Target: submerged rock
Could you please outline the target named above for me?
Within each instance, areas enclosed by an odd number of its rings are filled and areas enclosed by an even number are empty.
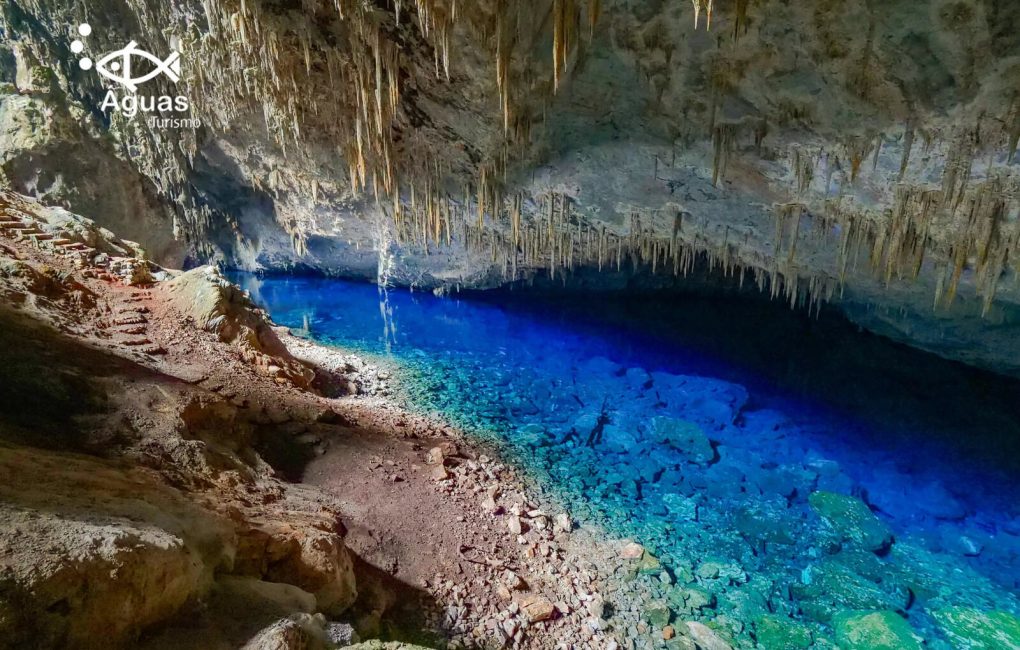
[[[668,625],[672,620],[673,614],[669,607],[665,603],[659,602],[655,602],[648,606],[643,613],[643,617],[653,628],[661,629]]]
[[[866,568],[854,564],[853,557],[845,557],[843,553],[804,570],[801,583],[792,584],[791,593],[800,603],[801,608],[807,617],[822,623],[829,622],[836,613],[843,610],[859,610],[906,609],[911,595],[906,586],[893,580],[891,575],[878,575],[878,579],[864,575]]]
[[[767,650],[799,650],[811,647],[812,641],[812,633],[808,627],[787,617],[775,615],[766,615],[757,621],[755,627],[755,634],[758,644]]]
[[[714,630],[708,626],[702,623],[691,621],[686,622],[691,639],[693,638],[697,647],[701,650],[732,650],[732,646],[725,640]]]
[[[843,650],[921,650],[920,638],[903,618],[890,610],[869,613],[855,612],[843,612],[834,617],[833,623],[836,633],[836,639]]]
[[[1002,611],[994,611],[984,612],[974,609],[962,607],[951,607],[932,612],[932,616],[953,645],[956,650],[1020,650],[1020,619],[1010,613]]]
[[[829,492],[821,491],[810,494],[809,503],[816,513],[840,535],[870,551],[881,552],[888,549],[894,540],[892,534],[886,525],[859,499],[850,496]]]
[[[669,446],[683,453],[687,461],[699,465],[708,465],[715,457],[715,451],[706,435],[698,425],[687,421],[664,417],[657,417],[652,419],[652,436],[655,441]]]

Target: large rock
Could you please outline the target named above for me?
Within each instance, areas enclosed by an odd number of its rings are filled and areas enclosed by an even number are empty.
[[[810,648],[812,643],[812,634],[808,627],[787,617],[775,615],[767,615],[757,620],[755,624],[755,637],[759,645],[766,650],[800,650]]]
[[[667,445],[681,453],[686,461],[699,465],[708,465],[716,456],[715,451],[701,427],[694,423],[673,418],[663,417],[654,417],[651,422],[651,436],[656,442]]]
[[[309,386],[315,373],[291,354],[273,330],[266,314],[256,306],[249,296],[236,285],[230,282],[214,267],[208,266],[182,273],[166,284],[166,290],[175,308],[199,328],[216,333],[221,341],[236,345],[245,357],[264,373],[275,378],[288,380],[299,386]]]
[[[845,612],[836,616],[833,622],[837,641],[843,650],[922,650],[921,639],[912,629],[907,621],[892,611],[880,611],[878,612]]]
[[[809,498],[810,505],[820,517],[844,538],[868,550],[879,552],[887,550],[893,539],[892,533],[868,507],[865,503],[853,497],[836,493],[820,491],[811,494]]]
[[[333,647],[327,636],[327,622],[321,615],[297,614],[288,618],[280,620],[259,632],[243,646],[241,650],[329,650]]]
[[[0,518],[4,523],[0,528],[0,648],[95,647],[97,638],[110,645],[126,643],[150,626],[172,617],[186,604],[203,596],[212,584],[215,571],[229,568],[234,549],[232,527],[228,521],[198,506],[161,483],[151,472],[126,468],[94,459],[32,450],[0,447]]]
[[[791,585],[792,594],[807,617],[820,622],[829,622],[833,615],[843,610],[877,610],[884,609],[897,610],[906,608],[910,599],[910,591],[886,568],[860,566],[840,553],[802,571],[802,581]]]
[[[1003,611],[984,611],[963,607],[951,607],[932,612],[932,616],[956,650],[1020,650],[1020,620],[1013,614]]]
[[[722,637],[719,632],[702,623],[694,621],[688,621],[686,624],[690,638],[693,639],[698,650],[732,650],[731,644]]]

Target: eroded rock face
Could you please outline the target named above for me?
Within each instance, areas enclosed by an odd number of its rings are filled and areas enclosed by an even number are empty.
[[[228,281],[213,267],[201,267],[181,274],[167,284],[167,289],[177,309],[195,322],[198,327],[217,333],[221,341],[237,345],[268,374],[306,387],[314,377],[314,373],[290,354],[276,335],[267,317],[242,290]]]
[[[339,417],[302,388],[311,372],[288,353],[263,316],[237,288],[221,286],[206,268],[191,274],[166,271],[134,256],[138,248],[90,222],[1,191],[2,237],[0,244],[0,363],[4,368],[4,395],[0,402],[0,545],[0,648],[70,648],[131,647],[140,635],[189,612],[211,595],[281,616],[295,611],[341,613],[357,599],[355,574],[336,500],[318,491],[284,484],[254,448],[282,423],[324,427]],[[173,337],[187,352],[155,345]],[[215,372],[224,378],[201,387]],[[282,375],[278,369],[292,367],[293,376]]]
[[[1020,131],[1020,109],[1014,99],[1020,71],[1020,7],[1004,0],[785,3],[778,0],[715,7],[709,28],[705,3],[664,3],[653,0],[583,3],[546,1],[532,11],[486,0],[458,4],[438,0],[400,9],[349,2],[307,2],[295,7],[270,2],[107,0],[86,45],[90,54],[113,51],[132,38],[154,51],[186,50],[183,78],[175,87],[159,79],[151,91],[187,94],[201,129],[162,130],[99,108],[106,91],[98,75],[81,71],[67,49],[83,19],[73,3],[20,0],[6,5],[1,26],[10,39],[0,113],[1,166],[8,185],[65,204],[142,243],[160,262],[185,255],[251,268],[311,269],[429,287],[490,286],[512,280],[596,271],[595,286],[604,273],[654,272],[663,286],[692,271],[712,266],[791,303],[833,300],[864,327],[944,355],[1008,372],[1020,372],[1020,348],[1016,347],[1018,222],[1016,145]]]
[[[215,570],[231,565],[234,549],[230,522],[190,502],[160,483],[152,473],[85,458],[5,447],[0,452],[0,465],[7,479],[1,487],[4,525],[0,531],[0,598],[3,608],[3,647],[98,647],[98,639],[118,641],[138,634],[143,628],[172,616],[184,605],[210,588]]]

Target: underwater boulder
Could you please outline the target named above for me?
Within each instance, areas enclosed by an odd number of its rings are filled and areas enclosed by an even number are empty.
[[[602,356],[596,356],[588,359],[582,363],[578,369],[580,374],[596,377],[612,377],[618,375],[622,369],[620,365]]]
[[[766,615],[757,620],[755,624],[755,636],[759,645],[768,650],[799,650],[811,647],[812,641],[812,634],[809,627],[785,616],[773,615]]]
[[[669,592],[667,598],[672,605],[688,614],[694,614],[705,608],[714,608],[716,605],[716,596],[707,590],[698,586],[693,585],[685,587],[676,587]]]
[[[840,554],[805,569],[802,573],[801,581],[791,585],[791,593],[806,617],[821,623],[829,623],[837,612],[848,610],[905,610],[910,602],[910,591],[904,584],[888,575],[884,576],[876,572],[877,568],[863,565],[857,556],[844,557]]]
[[[661,372],[655,372],[651,374],[653,386],[661,397],[667,401],[671,411],[678,413],[682,417],[712,429],[716,429],[733,424],[742,411],[748,400],[748,393],[743,386],[716,379],[704,377],[677,375]]]
[[[604,426],[602,433],[602,444],[610,451],[617,453],[625,453],[638,445],[637,437],[629,431],[621,427],[610,424]]]
[[[669,607],[664,603],[660,602],[655,602],[646,607],[643,613],[643,619],[656,629],[662,629],[672,621],[673,614]]]
[[[687,461],[702,466],[710,464],[716,457],[715,451],[701,427],[692,422],[668,417],[654,417],[651,423],[651,436],[657,442],[668,446],[681,452]]]
[[[1020,619],[1006,611],[991,611],[985,612],[967,607],[951,607],[932,612],[932,616],[956,650],[1020,650]]]
[[[697,521],[699,505],[697,498],[688,497],[674,493],[665,493],[661,498],[663,505],[671,516],[683,521]]]
[[[920,485],[908,475],[898,472],[886,471],[876,475],[875,479],[866,482],[870,499],[877,508],[898,520],[915,519],[922,516],[943,520],[960,520],[967,516],[967,509],[941,482],[931,481]],[[902,485],[910,485],[909,493],[904,492]]]
[[[892,534],[886,525],[882,522],[878,518],[863,501],[853,497],[832,492],[820,491],[810,495],[809,502],[813,510],[842,537],[870,551],[881,552],[887,550],[894,540]]]
[[[756,500],[738,509],[735,514],[733,523],[737,531],[747,539],[761,543],[775,543],[787,545],[795,544],[799,537],[798,533],[801,527],[801,520],[792,516],[784,501],[777,499]]]
[[[841,612],[834,617],[833,623],[836,633],[836,639],[843,650],[921,650],[921,637],[915,634],[907,621],[892,611],[880,611],[876,612]]]

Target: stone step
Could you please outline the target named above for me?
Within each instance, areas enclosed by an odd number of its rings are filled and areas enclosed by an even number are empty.
[[[116,312],[118,315],[122,315],[145,314],[150,312],[149,308],[143,305],[134,305],[136,306],[127,305],[117,307]]]
[[[147,330],[144,324],[141,325],[117,326],[123,329],[116,330],[116,334],[129,335],[138,335],[145,334]]]
[[[118,340],[122,345],[134,347],[152,344],[152,341],[147,338],[141,337],[143,338],[124,339]]]
[[[135,316],[126,316],[114,319],[113,325],[117,326],[134,325],[145,324],[148,320],[143,316],[137,315]]]

